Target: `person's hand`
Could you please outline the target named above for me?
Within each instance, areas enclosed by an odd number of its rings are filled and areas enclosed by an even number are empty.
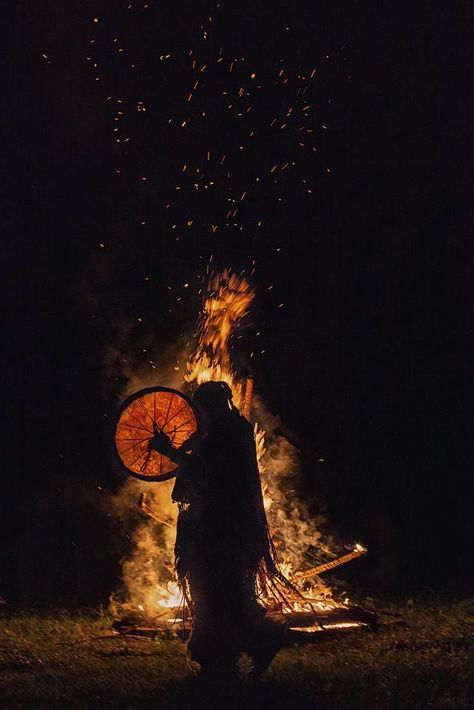
[[[173,449],[172,443],[169,437],[163,432],[159,430],[155,422],[153,424],[153,437],[150,438],[148,444],[149,449],[152,449],[164,455],[168,456]]]

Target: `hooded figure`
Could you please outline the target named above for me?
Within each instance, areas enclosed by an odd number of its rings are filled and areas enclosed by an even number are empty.
[[[211,381],[201,385],[196,389],[193,399],[202,421],[204,434],[195,435],[178,450],[173,448],[167,436],[156,433],[149,446],[162,452],[179,465],[172,497],[180,508],[175,549],[176,571],[193,617],[193,629],[188,645],[191,658],[199,663],[203,673],[213,676],[234,673],[238,657],[245,651],[253,660],[253,673],[262,673],[283,643],[286,626],[264,617],[267,611],[258,602],[259,593],[279,580],[286,582],[276,567],[264,509],[252,426],[233,404],[230,387],[224,382]]]

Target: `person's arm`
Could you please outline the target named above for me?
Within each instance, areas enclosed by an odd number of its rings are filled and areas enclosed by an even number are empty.
[[[179,448],[174,447],[169,437],[163,432],[154,427],[154,432],[153,437],[150,438],[148,445],[149,449],[157,451],[179,465],[189,458],[189,454]]]

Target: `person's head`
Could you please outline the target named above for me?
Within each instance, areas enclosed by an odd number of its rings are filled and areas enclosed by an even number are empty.
[[[198,386],[193,395],[193,402],[197,407],[204,419],[204,423],[208,423],[213,420],[233,410],[231,389],[227,383],[223,381],[209,381]]]

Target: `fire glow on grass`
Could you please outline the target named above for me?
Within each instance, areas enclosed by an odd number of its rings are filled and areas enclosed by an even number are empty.
[[[331,608],[342,604],[333,599],[331,590],[317,575],[315,570],[330,569],[335,563],[322,563],[318,553],[334,558],[334,550],[328,542],[323,542],[317,526],[320,521],[311,516],[303,502],[297,498],[288,483],[298,470],[298,452],[287,440],[276,432],[278,420],[266,410],[262,402],[255,398],[258,408],[259,421],[254,424],[258,458],[266,512],[282,572],[297,584],[305,598],[288,599],[282,611],[299,611]],[[156,511],[155,517],[142,520],[131,534],[132,552],[122,565],[125,600],[112,600],[112,611],[122,616],[128,612],[139,612],[144,619],[151,620],[167,616],[182,603],[182,597],[173,576],[173,551],[177,510],[171,500],[172,482],[146,483],[129,478],[114,502],[116,511],[124,520],[128,519],[140,493],[146,492],[147,503],[141,510]],[[211,380],[224,380],[231,386],[236,406],[243,410],[246,384],[233,369],[229,346],[230,339],[250,309],[255,293],[246,279],[226,270],[211,278],[197,326],[195,351],[188,357],[184,385],[190,393],[201,383]],[[366,551],[360,545],[345,557],[354,558]],[[264,601],[269,608],[280,600],[268,598]],[[319,565],[308,565],[308,552]],[[309,575],[300,570],[309,567]]]

